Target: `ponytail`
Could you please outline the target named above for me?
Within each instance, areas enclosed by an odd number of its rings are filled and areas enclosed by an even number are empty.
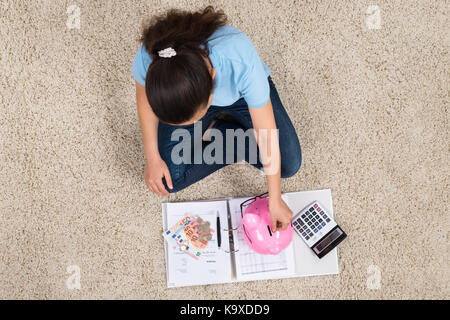
[[[146,50],[151,55],[152,62],[147,73],[145,86],[148,100],[153,111],[160,120],[167,123],[176,124],[191,120],[199,110],[205,107],[214,88],[214,83],[205,60],[210,54],[207,42],[210,36],[219,28],[226,24],[227,18],[222,10],[216,11],[211,5],[197,12],[189,12],[176,9],[169,9],[166,13],[153,17],[143,33],[141,40]],[[159,52],[171,47],[176,54],[169,57],[159,56]]]

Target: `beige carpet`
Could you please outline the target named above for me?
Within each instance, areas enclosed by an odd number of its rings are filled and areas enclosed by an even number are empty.
[[[449,241],[449,67],[448,44],[449,7],[447,1],[266,1],[146,1],[126,0],[108,1],[64,0],[26,1],[2,0],[0,7],[0,99],[1,105],[0,130],[0,297],[43,299],[139,298],[158,299],[199,298],[269,299],[450,298]],[[149,193],[143,180],[144,157],[135,103],[134,83],[130,71],[142,20],[170,6],[197,9],[211,3],[225,10],[232,24],[247,33],[259,51],[261,57],[273,71],[272,77],[298,132],[303,151],[303,166],[296,176],[283,182],[283,191],[295,191],[331,188],[338,223],[348,232],[349,238],[339,246],[340,275],[174,289],[166,289],[160,207],[164,199]],[[186,200],[254,194],[266,191],[264,178],[248,165],[228,167],[180,193],[171,196],[170,200]],[[78,4],[81,20],[80,29],[68,29],[67,7]],[[80,290],[67,285],[67,280],[77,265],[80,269]],[[381,22],[378,26],[377,11],[367,11],[369,5],[378,5]]]

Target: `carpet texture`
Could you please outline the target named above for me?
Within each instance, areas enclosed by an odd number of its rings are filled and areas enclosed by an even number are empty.
[[[182,298],[285,299],[426,298],[448,299],[450,295],[449,240],[449,67],[448,44],[449,7],[447,1],[272,1],[170,1],[137,0],[93,1],[81,0],[59,1],[2,1],[0,7],[0,100],[1,104],[0,131],[0,298],[64,299],[119,298],[177,299]],[[337,221],[350,236],[338,248],[340,275],[172,289],[167,289],[161,232],[161,201],[168,200],[150,193],[143,180],[144,156],[135,103],[134,83],[130,71],[143,20],[171,6],[195,10],[209,4],[223,8],[232,24],[247,33],[264,61],[273,71],[272,77],[283,102],[297,129],[303,152],[303,164],[298,174],[282,182],[283,192],[331,188]],[[227,167],[168,199],[174,201],[257,194],[266,191],[265,178],[247,164]],[[71,276],[80,268],[80,288],[70,286]],[[80,29],[72,18],[79,7]]]

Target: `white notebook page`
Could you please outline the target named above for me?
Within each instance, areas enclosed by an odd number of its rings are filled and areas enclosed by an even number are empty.
[[[293,244],[292,243],[278,255],[264,255],[257,253],[250,248],[245,241],[241,227],[242,221],[240,208],[240,204],[250,198],[236,198],[229,200],[231,218],[233,227],[238,229],[233,232],[235,250],[240,249],[235,253],[236,275],[236,281],[245,281],[271,279],[289,277],[295,275],[295,261]],[[287,198],[283,195],[283,199],[287,202]]]
[[[203,219],[210,222],[211,229],[214,229],[213,237],[210,241],[198,261],[177,249],[167,245],[167,267],[168,287],[180,286],[201,285],[226,282],[232,281],[230,255],[224,251],[229,249],[229,241],[227,232],[221,231],[222,242],[219,250],[217,240],[218,233],[216,229],[217,211],[219,214],[221,225],[221,229],[227,228],[228,226],[226,201],[210,201],[208,202],[188,202],[166,203],[166,209],[167,219],[166,230],[175,224],[185,216],[189,214],[195,215],[197,214]]]
[[[296,264],[296,276],[309,276],[335,274],[339,273],[337,249],[336,247],[320,260],[304,242],[297,233],[294,232],[294,237],[293,241]],[[325,189],[323,190],[317,190],[297,192],[294,192],[283,194],[289,198],[289,206],[293,212],[294,216],[312,202],[317,200],[321,203],[324,209],[328,212],[331,217],[334,217],[331,189]]]

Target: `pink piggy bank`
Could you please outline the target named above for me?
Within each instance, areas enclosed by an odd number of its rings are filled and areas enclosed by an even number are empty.
[[[270,254],[274,255],[278,254],[288,246],[292,240],[293,234],[293,228],[291,223],[284,231],[277,231],[273,233],[271,230],[271,224],[270,215],[267,197],[256,197],[254,201],[244,210],[242,221],[242,229],[245,240],[249,247],[256,252],[262,254]]]

